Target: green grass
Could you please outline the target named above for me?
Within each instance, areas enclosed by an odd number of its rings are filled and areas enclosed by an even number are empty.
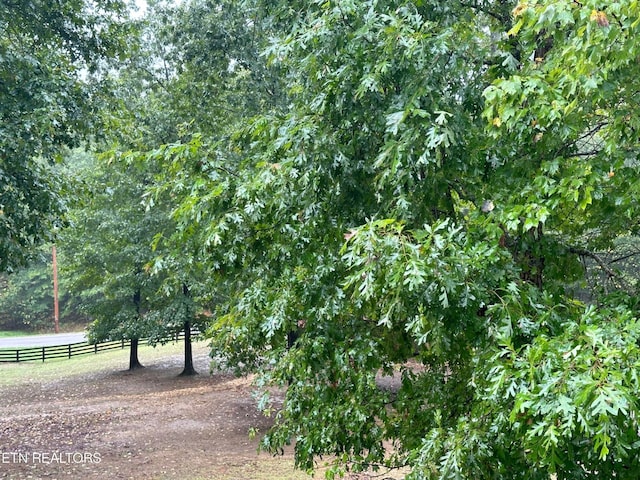
[[[46,360],[45,362],[37,361],[14,363],[0,363],[0,387],[15,386],[37,383],[44,383],[66,377],[83,375],[106,371],[127,370],[129,358],[129,347],[95,354],[82,355],[77,357]],[[179,342],[153,348],[144,344],[139,347],[139,359],[143,365],[151,364],[172,355],[182,355],[183,349],[183,344]],[[207,350],[208,348],[205,342],[196,342],[194,346],[194,353]]]
[[[246,461],[236,464],[230,464],[224,467],[217,467],[210,473],[204,476],[201,475],[187,478],[190,480],[242,480],[246,479],[257,480],[310,480],[314,479],[322,480],[325,476],[320,472],[313,477],[301,471],[294,469],[294,462],[292,459],[264,457],[260,459],[251,461]],[[173,478],[169,476],[153,477],[153,480],[169,480]]]
[[[0,331],[0,338],[15,337],[33,335],[38,334],[35,332],[15,331]]]

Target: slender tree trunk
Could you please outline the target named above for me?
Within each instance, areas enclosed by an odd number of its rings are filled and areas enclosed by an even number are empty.
[[[139,362],[138,355],[139,338],[135,338],[131,340],[130,352],[129,367],[130,371],[142,368],[144,368],[142,364]]]
[[[299,330],[295,330],[287,332],[287,350],[291,349],[294,347],[297,340],[300,334]]]
[[[138,354],[139,338],[132,338],[131,341],[130,350],[129,369],[130,371],[142,368],[144,368],[140,362],[138,358]],[[133,298],[133,302],[135,306],[138,317],[139,319],[140,315],[141,292],[139,288],[134,292]]]
[[[185,336],[184,341],[184,368],[180,376],[188,376],[197,375],[198,373],[194,368],[192,351],[191,332],[191,323],[187,321],[184,327]]]
[[[545,259],[541,250],[542,248],[543,228],[541,223],[536,227],[531,229],[526,234],[525,240],[527,247],[522,254],[521,261],[523,269],[521,277],[524,280],[534,285],[541,290],[543,286],[543,278],[545,263]]]
[[[180,376],[190,376],[197,375],[197,372],[194,367],[193,360],[192,348],[191,335],[191,323],[188,319],[184,324],[184,368]],[[183,284],[183,295],[187,298],[189,295],[189,290],[186,284]]]

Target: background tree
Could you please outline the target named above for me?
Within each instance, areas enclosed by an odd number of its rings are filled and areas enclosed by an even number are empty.
[[[195,122],[193,115],[199,110],[185,107],[189,94],[175,72],[180,65],[177,61],[176,24],[183,22],[182,7],[160,2],[151,2],[147,14],[140,22],[140,37],[133,42],[135,48],[127,63],[118,66],[106,80],[107,84],[114,86],[114,94],[108,99],[109,107],[102,110],[105,122],[112,127],[109,132],[112,150],[108,155],[111,160],[106,169],[127,172],[135,170],[139,188],[135,202],[146,206],[143,218],[154,219],[154,227],[145,229],[138,238],[145,256],[144,272],[156,290],[147,292],[142,324],[151,344],[169,342],[180,330],[185,332],[185,367],[182,375],[194,374],[191,346],[193,329],[203,329],[201,299],[193,299],[192,292],[199,290],[196,263],[187,245],[180,243],[178,254],[168,250],[166,244],[172,240],[171,230],[175,230],[170,214],[176,203],[168,196],[145,196],[145,186],[162,173],[161,155],[147,162],[134,162],[137,150],[146,150],[160,144],[177,141],[180,137],[183,124]],[[108,331],[116,326],[98,321]],[[193,103],[202,101],[199,97],[190,99]]]
[[[263,109],[278,105],[283,97],[277,87],[280,80],[277,73],[266,68],[266,60],[259,55],[269,27],[261,10],[251,3],[191,1],[176,5],[159,2],[153,3],[145,20],[145,44],[154,46],[152,55],[132,64],[131,71],[146,84],[153,87],[147,90],[145,102],[153,104],[149,119],[156,119],[155,108],[159,106],[161,121],[146,121],[147,125],[173,125],[163,130],[172,141],[165,147],[154,150],[150,155],[130,153],[128,158],[137,158],[139,165],[154,174],[154,187],[146,200],[151,211],[163,211],[181,222],[180,210],[185,208],[181,200],[207,194],[208,182],[199,182],[198,177],[220,178],[225,175],[232,175],[238,156],[228,149],[225,153],[233,158],[223,165],[190,155],[202,142],[226,145],[235,125],[256,114]],[[152,271],[164,279],[164,298],[158,298],[152,317],[156,319],[158,329],[152,336],[153,342],[179,327],[185,330],[185,374],[192,373],[189,333],[192,327],[203,329],[210,319],[200,314],[226,295],[225,286],[211,281],[198,239],[185,232],[190,227],[186,224],[159,232],[154,241],[155,255]],[[189,164],[173,165],[172,156],[182,145],[185,132],[198,132],[182,157]],[[149,144],[154,141],[154,137],[142,135]],[[144,142],[131,147],[142,151]],[[172,180],[167,189],[167,178]]]
[[[80,80],[79,73],[82,68],[95,70],[101,58],[116,55],[123,50],[123,22],[124,5],[121,1],[108,0],[92,2],[91,9],[82,2],[68,1],[54,3],[41,1],[21,1],[2,2],[0,9],[0,115],[2,126],[0,133],[0,271],[10,270],[25,263],[38,244],[52,237],[53,226],[60,221],[60,214],[63,207],[60,184],[48,169],[51,162],[59,158],[61,146],[76,143],[80,135],[90,130],[90,117],[89,87]]]
[[[191,297],[186,282],[190,280],[185,260],[170,270],[166,264],[159,268],[161,250],[158,243],[162,233],[173,226],[166,209],[157,204],[153,209],[146,208],[144,198],[151,167],[142,168],[123,159],[109,157],[112,161],[108,162],[89,156],[83,168],[77,170],[77,183],[83,186],[82,193],[68,214],[70,225],[61,234],[61,243],[64,247],[64,273],[69,276],[71,283],[69,289],[81,298],[80,308],[93,320],[88,329],[90,341],[131,340],[130,370],[140,367],[137,350],[140,338],[148,338],[151,344],[171,342],[179,331],[185,331],[185,364],[184,375],[194,374],[191,346],[191,329],[202,329],[199,314],[201,309]],[[177,277],[181,281],[178,292],[171,282]]]
[[[81,309],[94,321],[89,328],[90,341],[131,340],[130,370],[140,367],[137,351],[139,339],[148,335],[150,327],[145,313],[150,307],[150,299],[159,287],[159,281],[149,275],[146,266],[151,257],[151,241],[164,218],[148,215],[142,202],[144,175],[132,168],[120,170],[91,158],[78,174],[85,187],[84,194],[78,197],[79,203],[69,213],[70,226],[61,234],[65,248],[65,271],[71,279],[70,289],[81,296]]]
[[[39,249],[39,257],[28,266],[10,274],[3,274],[0,279],[0,330],[53,331],[54,304],[52,280],[52,267],[50,246]],[[59,322],[61,327],[67,330],[82,329],[87,322],[87,318],[78,310],[76,298],[69,291],[67,287],[68,282],[66,276],[60,276],[59,281],[59,297],[60,315]]]

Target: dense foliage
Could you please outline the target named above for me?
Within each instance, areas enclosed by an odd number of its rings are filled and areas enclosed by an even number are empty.
[[[54,325],[54,302],[52,284],[52,275],[51,252],[47,249],[40,252],[39,258],[31,262],[28,268],[24,268],[12,274],[4,274],[0,276],[0,330],[15,330],[38,331],[51,330]],[[87,318],[79,312],[75,297],[68,292],[66,278],[62,276],[60,280],[59,297],[59,324],[65,329],[80,328],[86,323]]]
[[[214,345],[237,370],[261,371],[264,383],[288,384],[286,402],[262,445],[274,453],[294,439],[298,465],[309,470],[322,455],[332,455],[338,467],[412,466],[411,478],[546,478],[554,472],[561,478],[634,477],[637,435],[637,353],[633,288],[617,288],[614,298],[591,291],[589,306],[572,295],[584,274],[583,259],[616,276],[597,252],[611,248],[613,239],[635,234],[636,169],[632,106],[638,10],[635,2],[619,2],[602,11],[595,5],[566,2],[389,2],[332,2],[286,2],[271,11],[273,19],[289,26],[265,50],[271,62],[287,75],[289,110],[268,112],[252,120],[225,151],[244,152],[239,158],[195,137],[191,144],[166,147],[174,158],[168,187],[183,197],[177,223],[204,247],[212,273],[211,287],[233,292],[220,308],[210,332]],[[375,378],[398,371],[403,381],[397,390],[381,389]],[[193,189],[175,190],[196,162],[203,167]],[[298,335],[293,349],[286,350],[288,333]],[[395,444],[392,452],[382,447],[387,440]]]
[[[409,468],[408,479],[540,479],[635,478],[638,472],[640,333],[637,315],[638,139],[637,91],[640,7],[636,1],[523,1],[341,0],[331,1],[191,0],[177,5],[153,1],[128,63],[110,72],[104,82],[115,87],[100,113],[112,145],[106,161],[85,171],[91,194],[71,212],[73,267],[97,318],[91,330],[98,337],[156,335],[192,324],[201,310],[217,362],[240,373],[254,373],[264,392],[260,406],[276,420],[262,439],[263,449],[276,453],[293,442],[298,467],[312,471],[322,458],[330,458],[329,477],[350,470]],[[272,404],[268,392],[273,384],[287,389],[283,406]]]
[[[90,86],[80,81],[80,68],[95,70],[102,59],[114,56],[123,51],[123,26],[121,22],[124,6],[119,0],[100,0],[86,6],[82,2],[70,1],[55,2],[18,0],[5,2],[0,5],[0,182],[0,271],[10,270],[26,261],[42,241],[53,238],[53,228],[60,225],[60,215],[64,207],[60,182],[56,182],[48,166],[56,159],[60,159],[61,147],[77,142],[80,136],[90,131],[91,115]]]

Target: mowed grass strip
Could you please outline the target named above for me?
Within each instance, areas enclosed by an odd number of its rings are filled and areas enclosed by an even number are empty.
[[[0,338],[17,337],[33,335],[36,335],[36,333],[27,332],[19,331],[0,331]]]
[[[0,387],[15,386],[47,382],[61,379],[106,371],[120,371],[128,369],[129,355],[129,346],[124,347],[126,348],[107,351],[96,354],[88,354],[70,358],[48,359],[44,362],[38,360],[16,363],[0,363]],[[138,357],[143,365],[150,364],[164,360],[170,357],[183,355],[183,343],[179,342],[152,347],[143,343],[139,348]],[[209,351],[206,342],[193,342],[194,355]]]
[[[243,462],[242,464],[231,462],[227,465],[223,467],[217,466],[212,468],[211,473],[204,476],[201,475],[189,478],[188,480],[288,480],[323,480],[325,477],[322,472],[318,472],[315,476],[311,476],[299,470],[295,470],[293,459],[280,457],[276,458],[263,456],[256,460]],[[158,476],[151,480],[174,480],[174,477],[168,476]]]

